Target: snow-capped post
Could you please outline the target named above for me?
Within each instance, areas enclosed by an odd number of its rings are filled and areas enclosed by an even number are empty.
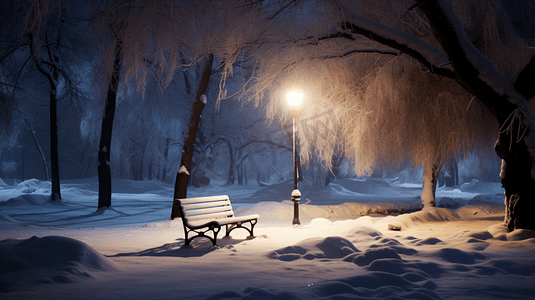
[[[293,148],[293,166],[294,184],[294,188],[291,194],[291,198],[294,204],[294,214],[292,224],[295,225],[300,225],[299,214],[299,203],[301,194],[298,188],[298,172],[297,139],[297,129],[296,118],[298,114],[299,110],[299,106],[303,98],[303,94],[298,92],[290,92],[287,96],[290,107],[290,114],[292,115],[293,125],[293,136],[292,140]]]
[[[174,199],[187,198],[187,187],[190,176],[191,166],[196,135],[202,112],[207,102],[207,98],[205,94],[211,77],[213,60],[213,54],[210,54],[205,57],[205,64],[199,85],[197,90],[195,99],[188,124],[188,130],[184,138],[180,167],[177,173],[175,182],[173,203],[171,215],[171,219],[173,219],[180,216],[179,202]]]

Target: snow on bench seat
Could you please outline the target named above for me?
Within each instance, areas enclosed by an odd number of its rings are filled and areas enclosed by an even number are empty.
[[[237,228],[243,228],[250,233],[250,237],[254,237],[253,230],[259,216],[258,214],[236,217],[234,214],[230,200],[227,195],[215,196],[177,199],[176,199],[180,209],[184,227],[185,237],[185,245],[188,245],[194,238],[201,237],[205,237],[210,239],[214,245],[216,245],[217,235],[223,225],[226,229],[226,236],[228,237],[231,231]],[[188,238],[191,232],[197,234]],[[212,231],[212,237],[205,234]],[[249,223],[249,228],[242,225]]]

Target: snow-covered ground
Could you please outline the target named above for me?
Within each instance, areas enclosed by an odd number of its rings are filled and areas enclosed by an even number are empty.
[[[0,182],[0,299],[494,299],[533,299],[535,295],[535,231],[519,230],[508,233],[503,224],[503,191],[498,184],[473,181],[457,188],[439,188],[436,193],[439,207],[421,211],[419,197],[421,186],[412,184],[395,184],[380,180],[341,179],[324,188],[300,187],[303,197],[300,209],[302,226],[291,226],[293,205],[289,200],[293,184],[289,181],[269,186],[222,186],[219,182],[205,188],[187,190],[190,197],[228,194],[237,214],[259,213],[261,217],[255,229],[256,239],[246,239],[247,231],[238,229],[232,233],[233,239],[218,239],[218,247],[212,247],[208,239],[195,239],[190,247],[185,246],[181,219],[170,221],[172,186],[155,181],[115,181],[111,208],[96,210],[98,184],[93,180],[62,181],[62,203],[49,203],[48,198],[50,183],[33,180],[13,186]],[[401,231],[388,230],[390,224],[401,227]]]

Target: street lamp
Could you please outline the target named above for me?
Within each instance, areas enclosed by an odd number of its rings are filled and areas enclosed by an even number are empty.
[[[290,113],[293,118],[293,162],[294,184],[294,189],[291,194],[292,200],[294,204],[294,216],[292,224],[295,225],[300,225],[299,216],[299,203],[301,195],[300,191],[298,189],[298,176],[297,153],[297,130],[296,117],[299,111],[299,106],[302,100],[303,94],[298,92],[290,92],[287,96],[288,101],[290,106]]]

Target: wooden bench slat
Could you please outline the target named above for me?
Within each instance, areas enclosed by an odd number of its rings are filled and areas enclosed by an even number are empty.
[[[231,204],[229,200],[223,200],[221,201],[217,201],[205,203],[184,204],[182,205],[185,210],[195,209],[202,208],[214,207],[219,206],[231,206]]]
[[[208,218],[218,213],[229,213],[233,216],[232,206],[221,206],[219,207],[207,208],[191,210],[185,210],[185,214],[188,218],[191,216],[200,215],[204,215]]]
[[[231,211],[227,211],[229,212],[224,212],[209,214],[198,215],[190,216],[186,216],[186,218],[188,222],[193,220],[208,219],[219,219],[223,218],[232,217],[233,216],[233,212]]]
[[[222,195],[220,196],[200,197],[193,198],[189,198],[177,199],[183,204],[197,203],[210,202],[224,200],[229,200],[229,197],[226,195]]]

